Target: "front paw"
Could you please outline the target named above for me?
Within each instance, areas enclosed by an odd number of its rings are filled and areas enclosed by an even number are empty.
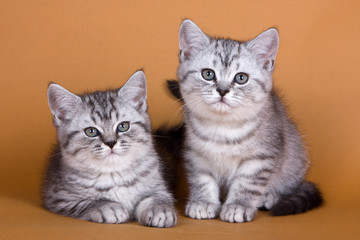
[[[170,206],[166,205],[160,205],[152,207],[146,209],[141,212],[138,221],[143,225],[151,227],[156,227],[163,228],[172,227],[176,225],[177,219],[176,213],[174,208]]]
[[[236,204],[224,204],[222,207],[220,214],[220,219],[224,221],[231,222],[248,222],[253,220],[256,212],[256,209],[244,207],[240,205]]]
[[[103,204],[100,206],[94,207],[87,210],[85,212],[80,218],[84,220],[90,221],[98,223],[122,223],[127,221],[131,218],[129,214],[119,203],[115,203],[111,202],[109,203]]]
[[[194,202],[189,202],[186,207],[186,211],[185,212],[187,217],[198,219],[212,219],[217,217],[220,207],[220,205],[214,204],[212,203],[202,202],[192,201]]]

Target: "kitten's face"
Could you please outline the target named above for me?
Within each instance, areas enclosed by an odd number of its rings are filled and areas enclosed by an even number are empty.
[[[99,160],[110,160],[115,159],[120,156],[126,156],[132,151],[141,150],[143,144],[149,140],[149,123],[145,113],[141,114],[132,106],[120,98],[116,100],[116,92],[106,92],[95,94],[87,95],[82,98],[83,103],[76,116],[70,122],[59,129],[59,134],[62,138],[60,139],[62,146],[68,142],[68,146],[64,149],[68,152],[80,154],[87,158]],[[112,98],[113,104],[110,104]],[[105,103],[106,107],[101,104]]]
[[[126,85],[119,90],[100,92],[79,96],[63,91],[59,85],[50,85],[49,90],[49,103],[52,109],[54,116],[54,120],[57,130],[59,142],[62,152],[66,159],[71,159],[72,166],[84,166],[88,165],[92,167],[106,167],[120,165],[127,165],[126,161],[145,149],[151,144],[150,133],[150,124],[146,109],[146,91],[145,78],[141,79],[129,79]]]
[[[238,115],[242,115],[256,110],[256,106],[260,104],[269,94],[272,88],[272,81],[271,77],[278,43],[276,38],[277,34],[276,30],[272,29],[265,32],[265,36],[259,36],[255,39],[251,41],[243,43],[227,39],[213,39],[206,36],[194,23],[189,20],[185,20],[182,25],[180,31],[180,65],[178,69],[178,77],[180,81],[180,85],[181,93],[188,108],[194,113],[204,116],[208,115],[214,117],[213,115],[219,115],[223,116],[230,115],[234,116]],[[270,52],[270,54],[261,52],[261,50]]]

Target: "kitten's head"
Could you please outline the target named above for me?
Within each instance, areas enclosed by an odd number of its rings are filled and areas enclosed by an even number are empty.
[[[196,24],[189,20],[184,20],[180,28],[179,36],[180,54],[179,53],[180,64],[178,70],[178,78],[180,82],[180,90],[187,107],[190,111],[201,116],[207,116],[211,118],[222,117],[239,118],[254,114],[271,92],[272,86],[272,72],[274,68],[279,41],[279,36],[277,30],[273,28],[262,33],[252,40],[245,42],[241,42],[228,39],[213,38],[209,37],[202,32]]]
[[[68,161],[73,167],[86,166],[91,168],[102,167],[112,167],[123,164],[128,159],[144,150],[151,144],[150,129],[150,123],[147,112],[146,95],[146,81],[144,73],[141,70],[132,75],[123,87],[119,89],[100,92],[100,91],[82,95],[76,95],[68,91],[59,85],[55,84],[50,84],[48,88],[48,102],[54,118],[53,120],[56,127],[60,146],[65,161]]]

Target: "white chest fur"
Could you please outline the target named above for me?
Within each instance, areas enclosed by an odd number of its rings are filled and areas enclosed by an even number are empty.
[[[186,153],[186,157],[202,168],[213,172],[222,177],[230,177],[237,171],[243,159],[255,152],[251,138],[256,129],[259,125],[257,121],[249,121],[239,124],[220,124],[212,122],[207,122],[203,123],[193,118],[187,128],[187,144],[191,150]]]

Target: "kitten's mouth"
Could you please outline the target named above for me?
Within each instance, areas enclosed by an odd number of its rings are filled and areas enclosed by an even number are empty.
[[[113,150],[111,150],[107,153],[105,154],[104,158],[110,158],[119,157],[120,155],[120,154],[116,152],[112,149]]]
[[[229,112],[229,111],[231,107],[231,105],[225,101],[227,100],[223,98],[220,98],[220,99],[216,101],[211,104],[212,107],[215,111],[223,113],[228,112]]]

